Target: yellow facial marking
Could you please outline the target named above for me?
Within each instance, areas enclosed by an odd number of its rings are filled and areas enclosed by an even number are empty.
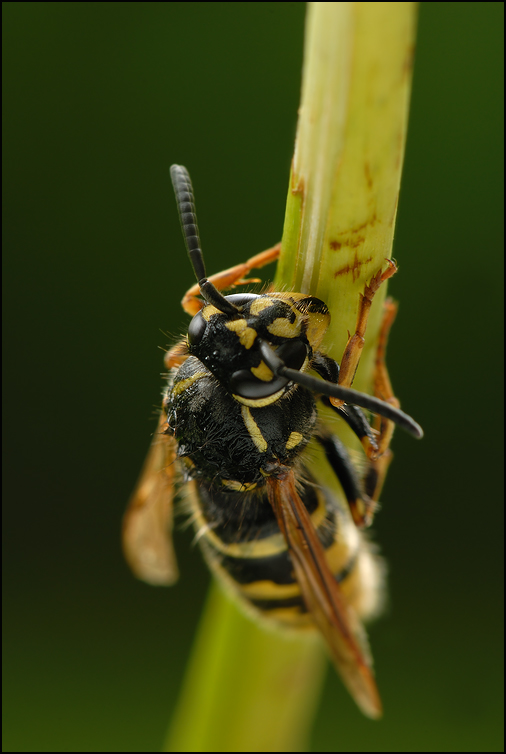
[[[251,371],[254,375],[256,377],[262,381],[266,382],[270,382],[274,377],[273,373],[270,368],[266,365],[264,361],[261,361],[258,367],[251,367]]]
[[[298,318],[301,314],[306,324],[306,335],[314,350],[319,346],[328,327],[330,322],[330,313],[303,312],[304,306],[304,299],[308,298],[307,294],[288,292],[276,292],[276,299],[284,301],[290,305],[293,311],[296,311]],[[293,306],[298,302],[300,309]]]
[[[217,314],[221,314],[221,313],[217,308],[212,305],[209,304],[204,307],[201,311],[202,316],[207,323],[211,317]]]
[[[266,440],[265,440],[248,407],[243,405],[241,408],[242,417],[249,434],[252,440],[259,452],[266,452],[268,446]]]
[[[329,325],[330,321],[330,314],[322,314],[310,313],[308,317],[306,334],[309,341],[314,349],[318,348]]]
[[[175,384],[172,390],[173,395],[177,396],[184,392],[184,391],[198,380],[209,375],[208,373],[201,371],[196,373],[190,377]]]
[[[231,321],[225,323],[225,325],[230,331],[235,332],[238,336],[240,341],[244,348],[250,349],[254,342],[257,335],[256,331],[252,328],[248,327],[247,323],[245,319],[240,319]]]
[[[302,442],[303,438],[304,439],[302,434],[294,431],[290,435],[286,444],[286,450],[291,450],[292,449]]]
[[[262,311],[275,305],[275,301],[271,299],[265,298],[258,298],[253,301],[250,306],[250,312],[253,316],[257,316]]]
[[[284,388],[271,395],[264,398],[256,399],[252,399],[244,398],[238,395],[233,394],[233,398],[243,405],[255,408],[260,408],[271,404],[278,400],[284,393]]]
[[[293,338],[299,336],[301,331],[299,318],[297,318],[293,324],[287,318],[276,318],[271,324],[267,326],[267,330],[273,335],[286,338]]]

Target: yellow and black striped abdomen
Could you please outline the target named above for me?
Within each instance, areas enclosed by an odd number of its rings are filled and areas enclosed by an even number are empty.
[[[309,627],[313,623],[301,595],[285,540],[280,531],[266,493],[261,490],[250,492],[219,491],[194,481],[189,492],[189,501],[202,550],[211,570],[238,596],[245,606],[267,620],[296,627]],[[332,494],[308,481],[301,483],[300,496],[307,508],[331,569],[351,604],[362,614],[365,594],[363,580],[365,561],[372,557],[358,531],[339,507]]]

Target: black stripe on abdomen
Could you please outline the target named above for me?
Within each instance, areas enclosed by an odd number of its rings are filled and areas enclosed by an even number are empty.
[[[271,556],[265,556],[258,558],[245,558],[225,556],[216,552],[215,553],[221,566],[226,570],[233,580],[240,584],[250,584],[257,581],[271,581],[277,584],[284,585],[295,583],[295,577],[293,571],[293,565],[287,549],[276,554]]]

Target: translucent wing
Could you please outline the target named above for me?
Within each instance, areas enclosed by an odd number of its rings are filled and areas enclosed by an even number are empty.
[[[346,686],[360,708],[368,717],[377,718],[382,714],[381,702],[371,667],[371,661],[364,629],[354,611],[345,599],[326,561],[325,554],[308,513],[296,489],[293,471],[287,467],[283,477],[276,478],[269,476],[267,480],[268,497],[275,513],[281,530],[286,539],[297,580],[307,607],[327,643],[336,666]]]
[[[153,585],[170,585],[179,578],[172,541],[173,498],[174,494],[176,448],[175,440],[170,436],[163,433],[166,418],[163,412],[151,444],[139,481],[130,501],[123,520],[123,531],[122,535],[124,555],[134,574],[139,578]]]

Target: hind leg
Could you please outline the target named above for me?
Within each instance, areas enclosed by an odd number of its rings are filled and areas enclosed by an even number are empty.
[[[371,425],[377,434],[377,450],[369,454],[371,463],[365,478],[364,483],[366,494],[374,501],[378,500],[386,475],[387,470],[393,456],[390,445],[395,425],[392,421],[380,416],[375,415]],[[376,355],[374,377],[374,395],[396,407],[400,408],[400,401],[395,397],[392,387],[385,360],[389,332],[397,313],[397,304],[389,297],[385,302],[385,306]]]

